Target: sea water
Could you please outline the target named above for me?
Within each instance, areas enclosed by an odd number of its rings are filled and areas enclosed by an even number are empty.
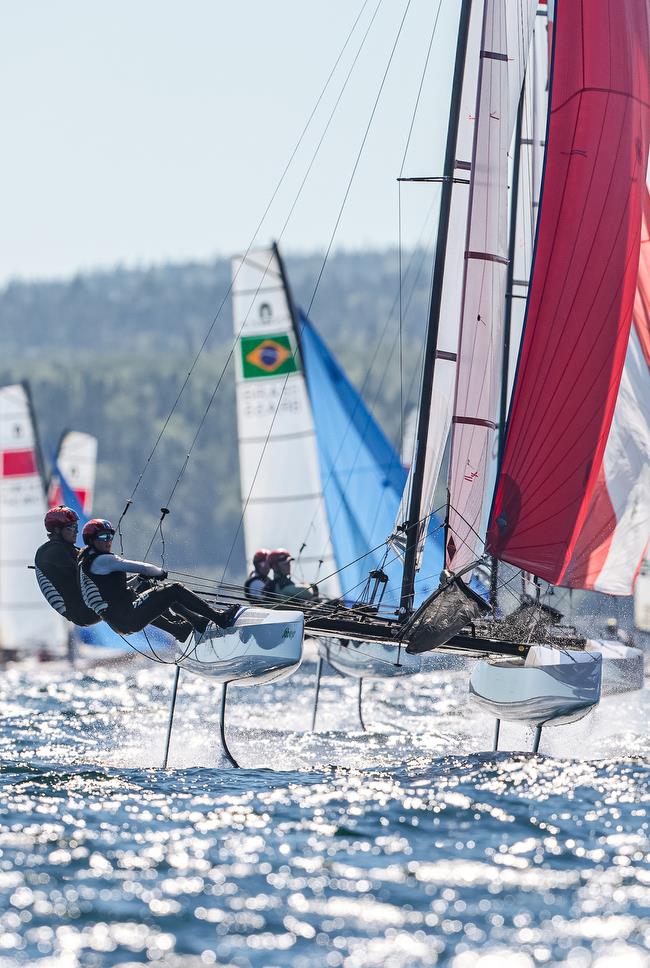
[[[492,722],[468,703],[466,671],[443,671],[365,687],[366,733],[358,725],[355,683],[332,677],[325,680],[316,733],[310,733],[314,664],[306,664],[286,683],[230,691],[227,729],[229,744],[243,769],[229,768],[219,748],[219,687],[190,675],[182,675],[168,771],[161,770],[172,669],[144,661],[137,667],[72,671],[61,665],[14,665],[1,674],[0,967],[31,964],[46,968],[150,964],[161,966],[326,966],[352,968],[436,965],[491,968],[563,964],[604,968],[650,965],[650,762],[647,749],[648,690],[605,699],[594,713],[576,725],[545,730],[539,755],[530,755],[531,733],[509,724],[502,729],[502,752],[491,753]]]

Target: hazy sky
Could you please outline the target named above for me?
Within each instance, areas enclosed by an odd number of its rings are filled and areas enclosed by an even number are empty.
[[[359,11],[360,22],[258,239],[262,242],[279,236],[334,103],[373,14],[378,11],[332,123],[282,239],[288,251],[322,249],[328,244],[404,11],[409,7],[404,28],[336,239],[336,247],[382,246],[397,242],[398,207],[396,182],[439,0],[332,0],[319,4],[305,0],[241,0],[236,5],[218,0],[112,0],[110,4],[89,0],[34,0],[25,4],[5,4],[0,39],[0,84],[3,126],[0,235],[0,284],[12,277],[54,277],[96,267],[127,266],[228,255],[246,247]],[[405,175],[440,174],[458,0],[443,0]],[[406,243],[418,239],[438,189],[419,185],[403,189],[403,232]]]

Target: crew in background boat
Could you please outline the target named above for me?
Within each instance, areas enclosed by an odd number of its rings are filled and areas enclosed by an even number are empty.
[[[276,601],[278,597],[303,601],[315,601],[318,597],[318,590],[317,585],[297,582],[291,576],[291,563],[294,559],[286,549],[275,549],[268,555],[268,565],[273,574],[267,581],[265,589],[266,601]]]
[[[244,584],[244,590],[247,599],[254,603],[261,603],[264,601],[265,589],[269,576],[270,567],[269,560],[270,551],[267,549],[258,549],[253,556],[253,569],[250,573]]]
[[[127,584],[127,575],[132,574],[163,580],[167,579],[167,572],[153,564],[125,559],[112,553],[112,543],[115,531],[110,522],[104,519],[93,519],[84,526],[82,534],[86,546],[79,558],[81,591],[86,604],[119,634],[128,634],[141,631],[148,623],[169,632],[182,642],[193,629],[203,635],[210,621],[222,628],[230,626],[240,606],[234,605],[218,612],[180,583],[168,583],[146,590],[139,594]]]
[[[62,504],[47,511],[44,520],[44,525],[49,539],[37,549],[35,556],[35,573],[41,591],[52,608],[75,625],[85,627],[93,625],[100,621],[100,617],[83,602],[79,579],[78,561],[81,551],[75,546],[78,530],[78,516],[75,511]]]

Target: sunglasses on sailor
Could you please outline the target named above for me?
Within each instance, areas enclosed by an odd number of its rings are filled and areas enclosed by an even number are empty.
[[[105,533],[96,535],[95,540],[105,542],[112,541],[114,537],[114,533]]]

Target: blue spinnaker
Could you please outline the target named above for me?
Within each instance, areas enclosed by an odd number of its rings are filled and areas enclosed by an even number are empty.
[[[349,380],[307,317],[299,311],[302,356],[315,425],[323,491],[344,600],[354,603],[363,589],[370,571],[381,566],[390,578],[383,602],[393,607],[399,604],[402,570],[402,562],[385,542],[393,529],[407,475],[397,453],[369,411],[359,393]],[[421,601],[437,586],[443,560],[440,522],[432,518],[422,564],[416,584],[416,601]]]

